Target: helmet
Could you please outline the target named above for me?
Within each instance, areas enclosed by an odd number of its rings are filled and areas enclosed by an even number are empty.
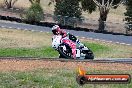
[[[60,27],[58,25],[54,25],[52,28],[52,31],[58,29]]]
[[[59,29],[59,26],[58,25],[54,25],[52,28],[52,33],[55,35],[59,34],[57,33],[57,29]]]

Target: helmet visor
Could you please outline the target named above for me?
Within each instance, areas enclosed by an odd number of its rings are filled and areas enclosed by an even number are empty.
[[[56,31],[57,32],[56,30],[52,30],[52,33],[55,35],[57,35]]]

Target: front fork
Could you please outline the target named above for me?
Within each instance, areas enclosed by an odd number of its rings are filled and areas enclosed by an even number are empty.
[[[73,49],[72,47],[72,52],[73,56],[72,54],[73,59],[76,59],[76,45]]]

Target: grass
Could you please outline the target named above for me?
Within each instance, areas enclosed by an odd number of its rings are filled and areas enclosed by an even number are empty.
[[[0,42],[1,40],[0,44],[0,48],[35,48],[47,46],[49,44],[51,44],[51,34],[46,33],[34,32],[29,31],[19,30],[10,29],[0,28]]]
[[[96,57],[102,58],[106,57],[104,58],[125,58],[130,57],[128,58],[132,57],[132,50],[131,46],[127,46],[118,44],[111,43],[107,43],[99,41],[87,40],[83,40],[81,41],[89,42],[89,44],[86,43],[87,46],[92,49]]]
[[[57,52],[53,49],[49,47],[43,47],[41,48],[28,49],[24,48],[10,48],[0,49],[0,54],[1,58],[2,56],[6,57],[4,56],[9,57],[44,57],[42,58],[46,57],[44,58],[49,57],[58,57],[59,53]]]
[[[16,71],[18,72],[4,72],[0,73],[0,88],[81,88],[81,86],[78,85],[76,81],[76,72],[75,70],[61,69],[40,69],[36,70],[23,72]],[[97,85],[91,84],[87,84],[82,87],[84,88],[131,88],[132,84],[132,82],[129,84],[95,84]],[[97,74],[105,73],[110,74],[114,73],[112,74],[119,73],[125,73],[123,72],[117,71],[113,71],[97,70],[95,71],[89,70],[88,73],[99,73]],[[132,71],[128,71],[127,73],[132,74]]]
[[[0,29],[0,41],[1,39],[0,46],[0,56],[6,57],[4,56],[13,57],[58,57],[58,52],[54,50],[51,46],[51,39],[52,35],[49,33],[34,32],[21,30],[7,29],[4,28]],[[124,57],[132,57],[132,47],[130,46],[121,45],[113,44],[104,43],[90,40],[87,39],[83,40],[81,38],[81,41],[93,51],[95,55],[95,57],[99,58],[110,57],[108,58],[112,57],[116,58],[117,57],[121,58]]]
[[[16,48],[1,48],[0,51],[0,56],[15,57],[13,56],[18,57],[58,57],[59,53],[49,46],[49,47],[34,48],[29,48],[31,49],[25,48],[18,48],[20,47]],[[89,46],[94,53],[98,54],[99,57],[99,54],[104,53],[109,50],[110,50],[109,47],[105,47],[105,46],[93,43],[89,43],[83,42],[87,45],[85,46]]]

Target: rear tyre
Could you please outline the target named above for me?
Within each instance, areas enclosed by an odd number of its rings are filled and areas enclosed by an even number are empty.
[[[92,54],[86,54],[85,59],[94,59],[94,55]]]
[[[69,59],[72,59],[72,51],[70,47],[71,46],[69,46],[65,44],[61,44],[60,46],[59,44],[58,51],[61,57]],[[64,48],[65,48],[65,49],[64,50]]]
[[[94,59],[94,55],[92,51],[91,50],[87,50],[86,52],[85,50],[86,57],[85,55],[85,59]]]

